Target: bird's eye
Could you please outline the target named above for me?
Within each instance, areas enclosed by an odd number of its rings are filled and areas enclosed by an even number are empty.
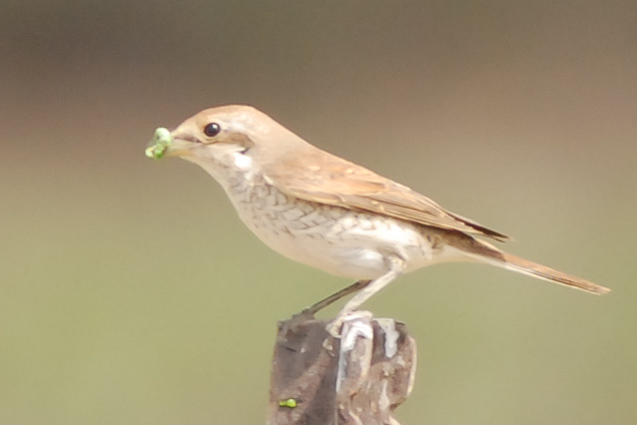
[[[221,129],[221,128],[218,124],[213,122],[206,125],[203,130],[205,135],[209,137],[213,137],[220,133]]]

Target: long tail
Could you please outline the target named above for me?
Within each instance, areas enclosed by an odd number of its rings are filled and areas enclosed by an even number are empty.
[[[598,295],[610,293],[610,289],[593,283],[584,279],[567,274],[504,252],[486,242],[463,235],[463,237],[454,240],[451,245],[462,251],[467,255],[480,262],[484,262],[541,279],[574,288]]]

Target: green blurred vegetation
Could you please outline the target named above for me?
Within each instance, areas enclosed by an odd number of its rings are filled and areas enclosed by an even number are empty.
[[[0,7],[0,197],[0,424],[239,424],[264,422],[275,322],[348,283],[285,260],[261,245],[240,223],[218,186],[199,169],[179,160],[152,162],[142,153],[156,126],[173,126],[204,107],[245,102],[259,107],[316,145],[360,163],[431,196],[446,207],[516,237],[508,250],[613,288],[611,295],[598,298],[492,268],[469,264],[436,266],[404,277],[366,305],[377,315],[404,319],[419,343],[419,371],[414,394],[398,413],[403,424],[637,424],[637,323],[635,275],[637,189],[637,3],[625,1],[594,2],[448,1],[400,3],[375,1],[273,2],[183,2],[1,2]]]

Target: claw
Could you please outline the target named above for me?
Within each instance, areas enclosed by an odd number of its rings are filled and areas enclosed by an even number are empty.
[[[342,335],[342,329],[345,322],[357,320],[364,319],[368,320],[372,318],[372,313],[368,311],[360,311],[348,312],[342,312],[333,320],[326,326],[326,330],[333,338],[340,339]]]

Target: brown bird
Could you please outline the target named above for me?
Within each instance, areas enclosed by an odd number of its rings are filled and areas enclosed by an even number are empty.
[[[164,128],[157,129],[152,144],[145,152],[150,157],[177,156],[199,165],[221,185],[246,226],[269,247],[289,258],[339,276],[360,279],[351,289],[361,289],[342,309],[328,329],[336,335],[345,317],[356,310],[366,300],[402,274],[436,263],[455,261],[474,261],[486,263],[596,294],[608,293],[609,289],[504,252],[478,237],[504,242],[509,238],[503,234],[446,210],[435,202],[405,186],[315,147],[255,108],[241,105],[230,105],[205,110],[186,120],[171,132]]]

